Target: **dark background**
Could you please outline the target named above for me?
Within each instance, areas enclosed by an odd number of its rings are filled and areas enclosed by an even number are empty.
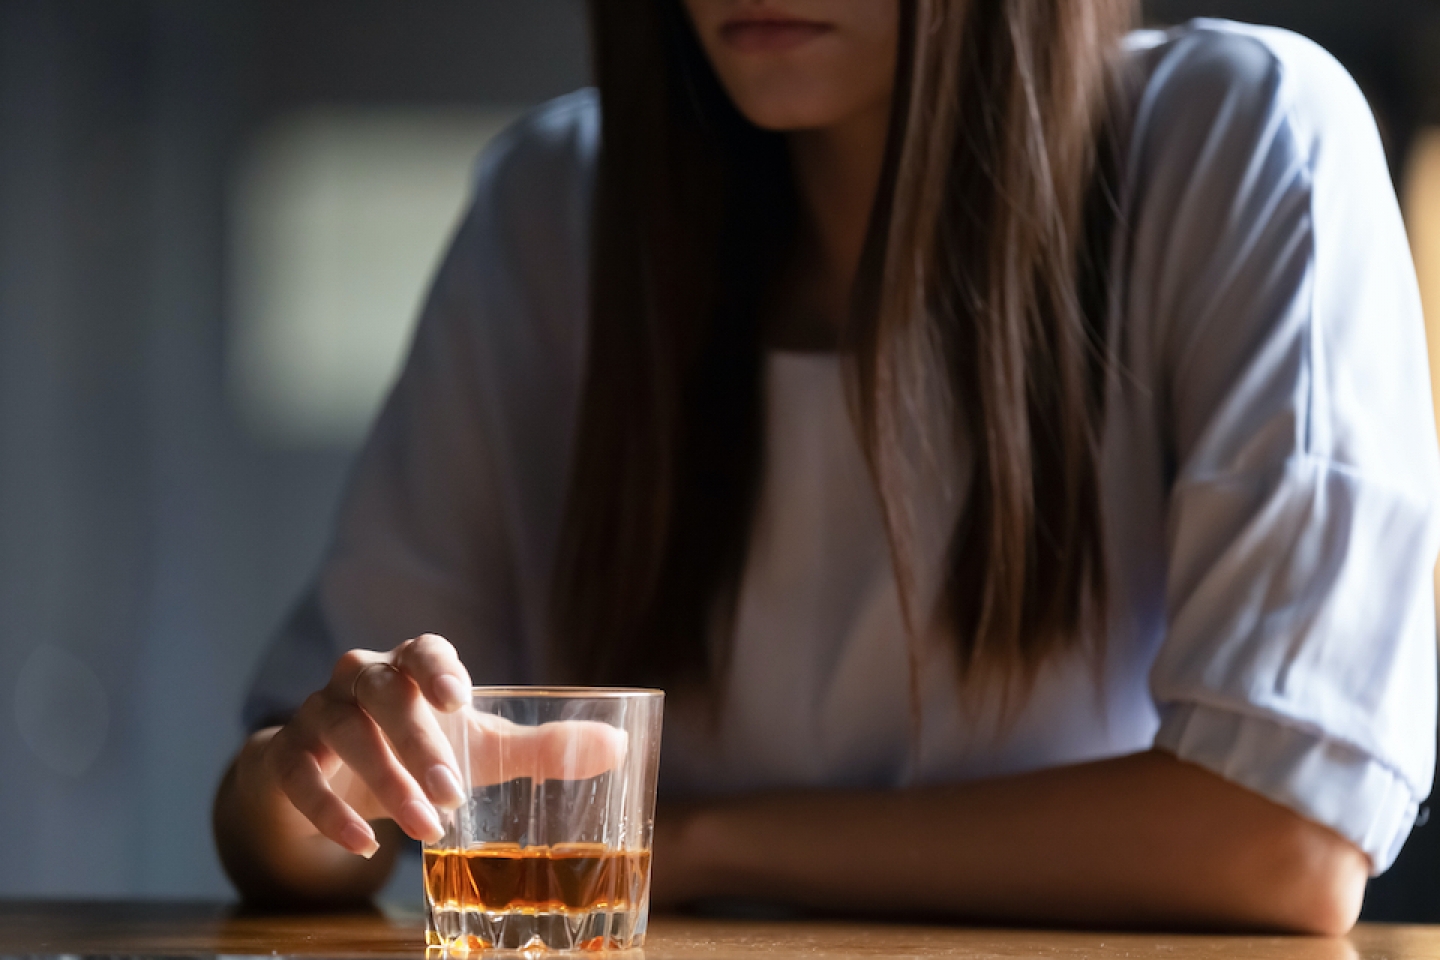
[[[0,0],[0,895],[222,896],[229,894],[208,839],[208,800],[226,759],[238,743],[240,691],[268,634],[305,581],[321,549],[354,444],[280,442],[259,437],[237,418],[224,387],[227,311],[226,198],[238,158],[273,119],[309,106],[476,106],[518,109],[582,85],[587,75],[583,14],[579,0]],[[1399,177],[1415,131],[1440,122],[1440,1],[1423,0],[1153,0],[1146,12],[1157,23],[1207,14],[1284,25],[1314,37],[1345,61],[1375,103]],[[1372,916],[1440,919],[1440,853],[1433,828],[1421,828],[1396,869],[1371,892]],[[38,711],[55,736],[100,744],[83,770],[45,761],[19,731],[22,713]],[[57,684],[55,671],[74,661],[84,665],[88,684]]]

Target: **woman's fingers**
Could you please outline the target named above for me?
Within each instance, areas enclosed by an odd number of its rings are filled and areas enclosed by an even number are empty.
[[[350,651],[340,657],[325,692],[330,701],[357,706],[376,722],[401,763],[423,790],[430,803],[445,809],[456,807],[464,800],[458,765],[427,701],[422,688],[427,684],[444,692],[452,683],[437,683],[442,679],[465,684],[463,702],[469,702],[469,678],[450,644],[438,636],[427,635],[400,645],[388,655],[359,650]],[[404,826],[404,819],[399,811],[386,804],[386,811]],[[380,786],[361,776],[378,795]]]
[[[356,777],[367,792],[346,791],[376,805],[411,837],[428,842],[439,841],[444,831],[437,808],[458,807],[466,798],[456,757],[434,711],[454,712],[463,708],[469,736],[469,773],[473,787],[528,777],[534,781],[591,779],[619,766],[629,746],[626,732],[601,722],[569,720],[528,727],[470,709],[470,678],[451,645],[439,636],[427,635],[408,641],[389,653],[354,650],[341,656],[325,689],[309,698],[298,713],[272,740],[267,755],[275,780],[292,803],[323,835],[355,853],[370,856],[377,847],[370,825],[335,791],[325,770],[341,778]]]
[[[373,794],[380,805],[408,835],[423,842],[436,842],[443,836],[443,827],[435,809],[414,779],[397,758],[375,720],[357,706],[331,703],[327,707],[325,722],[325,741]]]
[[[450,745],[440,728],[433,711],[411,677],[385,665],[361,672],[355,685],[357,705],[367,718],[373,720],[389,745],[385,758],[398,761],[434,804],[447,809],[459,806],[465,799],[458,766]],[[380,786],[357,767],[357,772],[380,796]],[[399,812],[381,797],[388,810]]]
[[[338,659],[329,681],[320,694],[337,703],[355,703],[360,682],[366,674],[386,668],[392,668],[393,653],[381,653],[365,650],[349,650]]]
[[[394,665],[414,680],[421,692],[432,705],[443,712],[453,712],[470,702],[471,681],[453,646],[443,638],[433,634],[425,634],[402,645],[395,650]]]
[[[272,775],[292,804],[326,837],[363,856],[373,855],[376,835],[362,816],[335,791],[326,770],[338,777],[358,779],[380,810],[413,838],[434,842],[444,834],[437,807],[457,807],[464,799],[457,762],[431,707],[452,711],[469,702],[469,677],[448,642],[429,635],[409,641],[387,654],[353,649],[339,658],[327,687],[311,697],[272,741],[269,753]]]
[[[351,852],[369,858],[379,848],[372,828],[332,790],[321,765],[328,750],[323,744],[308,737],[304,726],[291,723],[277,732],[266,748],[265,761],[278,786],[292,804],[323,835]],[[297,717],[320,708],[317,695],[307,700]]]
[[[496,715],[476,712],[468,715],[470,767],[472,786],[490,785],[520,778],[530,778],[537,782],[549,780],[581,780],[593,778],[618,767],[628,750],[628,735],[624,730],[597,721],[560,721],[531,726],[519,725]]]

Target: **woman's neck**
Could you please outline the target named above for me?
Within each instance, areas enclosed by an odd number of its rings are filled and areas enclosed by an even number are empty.
[[[850,296],[869,225],[884,158],[889,118],[888,102],[831,128],[791,132],[788,139],[802,213],[801,248],[798,252],[799,287],[807,292],[804,299],[837,328],[848,312]]]

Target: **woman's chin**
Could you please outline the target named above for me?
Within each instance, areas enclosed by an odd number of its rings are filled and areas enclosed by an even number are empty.
[[[772,103],[758,104],[741,103],[741,112],[751,124],[764,130],[781,133],[820,130],[834,127],[842,124],[857,111],[847,110],[828,104],[798,103]]]

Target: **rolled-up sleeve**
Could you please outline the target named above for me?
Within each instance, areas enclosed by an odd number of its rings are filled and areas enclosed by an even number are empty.
[[[1146,108],[1178,111],[1169,136],[1157,136],[1148,163],[1160,170],[1138,223],[1159,238],[1146,254],[1155,282],[1147,295],[1173,475],[1168,510],[1167,633],[1150,678],[1161,721],[1155,744],[1332,828],[1364,850],[1378,874],[1393,862],[1432,783],[1436,710],[1434,583],[1440,478],[1421,308],[1406,238],[1375,126],[1358,88],[1328,55],[1293,35],[1202,34],[1172,67],[1188,72],[1188,82],[1169,85],[1176,102]]]

